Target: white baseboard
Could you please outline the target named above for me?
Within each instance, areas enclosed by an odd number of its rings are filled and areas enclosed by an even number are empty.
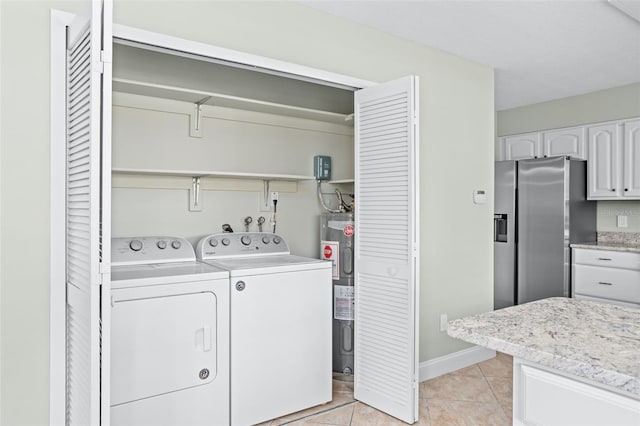
[[[422,382],[442,375],[492,358],[496,356],[496,351],[482,347],[476,346],[471,348],[456,352],[420,363],[419,368],[419,381]]]

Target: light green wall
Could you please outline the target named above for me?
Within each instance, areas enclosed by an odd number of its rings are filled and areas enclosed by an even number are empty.
[[[3,120],[0,130],[0,144],[2,152],[0,159],[0,301],[0,337],[1,341],[0,366],[0,425],[48,425],[49,395],[49,140],[49,48],[50,6],[73,10],[78,4],[2,0],[0,4],[0,78],[0,114]]]
[[[420,361],[424,361],[468,347],[438,331],[438,315],[446,313],[452,318],[492,309],[492,286],[491,199],[485,206],[472,204],[472,190],[492,188],[494,126],[493,69],[357,25],[291,2],[207,2],[201,1],[115,2],[115,22],[379,82],[414,73],[420,77],[421,250],[421,310]],[[1,263],[2,409],[0,423],[8,425],[48,424],[49,228],[49,8],[73,11],[79,3],[1,1],[1,114],[3,119],[1,169]]]
[[[497,135],[501,136],[594,123],[640,116],[640,83],[627,85],[570,97],[544,102],[522,107],[499,111],[497,113]]]
[[[640,83],[638,83],[579,95],[497,112],[496,117],[497,136],[501,136],[557,128],[567,127],[627,118],[640,117]],[[640,201],[626,201],[598,201],[597,214],[597,225],[598,231],[624,232],[640,232]],[[616,228],[616,215],[628,215],[628,228]],[[495,151],[496,160],[500,155],[499,144],[496,142]]]
[[[354,159],[352,123],[336,124],[212,106],[202,106],[201,138],[189,137],[189,115],[193,110],[193,104],[118,93],[113,97],[112,164],[113,168],[164,170],[204,170],[302,175],[312,175],[313,156],[320,153],[332,157],[332,178],[338,180],[353,178]],[[228,223],[237,231],[244,229],[244,217],[251,216],[254,220],[249,230],[258,231],[257,220],[261,215],[267,220],[263,230],[269,230],[270,211],[260,211],[264,188],[262,180],[201,178],[201,211],[189,212],[187,202],[192,182],[190,177],[146,176],[126,176],[116,174],[112,182],[112,236],[152,235],[180,235],[195,244],[204,236],[221,230],[221,224]],[[320,240],[319,219],[322,209],[317,199],[316,181],[285,182],[271,181],[269,191],[279,191],[277,232],[285,238],[292,253],[303,256],[319,257]],[[327,202],[335,208],[337,199],[330,184],[326,183],[321,186]],[[341,189],[348,193],[353,193],[353,184],[346,184]],[[150,157],[149,152],[158,153]]]

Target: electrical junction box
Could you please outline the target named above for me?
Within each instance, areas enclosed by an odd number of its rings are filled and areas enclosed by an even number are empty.
[[[331,156],[315,155],[314,158],[314,176],[316,180],[331,180]]]

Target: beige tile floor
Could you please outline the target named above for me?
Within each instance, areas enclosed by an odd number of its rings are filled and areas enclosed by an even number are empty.
[[[421,383],[419,391],[420,402],[419,411],[419,420],[415,425],[426,426],[485,426],[511,425],[512,389],[512,357],[499,353],[495,358],[465,368]],[[260,426],[299,425],[350,426],[400,426],[404,423],[353,399],[352,383],[334,380],[333,402],[296,413],[264,423]]]

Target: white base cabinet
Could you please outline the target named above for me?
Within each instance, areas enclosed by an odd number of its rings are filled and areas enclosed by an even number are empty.
[[[565,374],[518,358],[514,358],[513,425],[531,425],[542,426],[546,425],[581,426],[623,425],[636,426],[640,424],[640,400],[612,391],[592,382]]]
[[[577,248],[573,248],[572,259],[572,294],[574,298],[617,304],[623,306],[640,308],[640,253]]]

